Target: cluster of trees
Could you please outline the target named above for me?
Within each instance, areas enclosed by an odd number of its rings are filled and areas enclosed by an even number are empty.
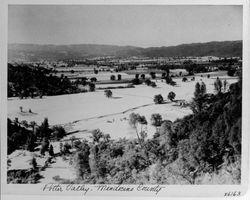
[[[152,139],[147,138],[147,131],[146,127],[148,123],[145,117],[138,114],[132,113],[129,118],[129,124],[135,130],[136,139],[132,140],[125,139],[111,140],[109,135],[103,133],[99,130],[93,131],[92,141],[83,141],[79,142],[75,145],[77,150],[72,156],[74,166],[78,175],[76,183],[123,184],[200,184],[219,183],[236,184],[240,183],[241,130],[241,112],[242,98],[241,81],[229,86],[229,91],[212,94],[207,94],[205,83],[200,83],[196,85],[193,101],[196,107],[194,113],[172,122],[168,120],[163,120],[161,116],[156,113],[151,116],[151,124],[156,127],[156,131]],[[200,98],[204,98],[200,106]]]
[[[115,75],[111,75],[110,78],[110,80],[114,81],[115,79],[116,81],[116,76]],[[117,75],[117,80],[122,80],[122,75],[120,74]]]
[[[188,75],[194,75],[196,73],[204,73],[209,71],[208,67],[203,65],[198,64],[191,62],[184,62],[183,65],[184,63],[184,67],[188,73]]]
[[[13,66],[10,64],[8,64],[8,97],[19,96],[17,97],[23,98],[39,96],[41,97],[44,95],[56,95],[74,93],[79,92],[77,86],[72,84],[69,79],[65,76],[58,77],[52,75],[51,70],[39,67],[36,68],[32,66],[26,65]]]
[[[155,104],[160,104],[164,103],[164,100],[162,95],[160,94],[156,95],[155,95],[153,100]],[[167,98],[172,102],[173,102],[176,96],[176,94],[172,91],[168,93],[168,97]]]
[[[33,98],[37,96],[41,98],[45,95],[49,96],[54,95],[69,94],[82,92],[78,86],[80,84],[84,86],[89,84],[89,91],[95,91],[95,82],[98,80],[94,77],[89,80],[89,82],[87,78],[82,78],[82,80],[78,80],[74,82],[70,81],[67,76],[61,75],[60,77],[52,75],[52,70],[40,67],[35,67],[27,65],[23,65],[13,66],[10,64],[8,64],[8,97],[14,97],[25,98],[29,97]]]
[[[13,121],[8,118],[7,121],[8,135],[7,133],[8,138],[7,153],[10,154],[17,149],[25,149],[29,151],[34,151],[36,147],[40,144],[41,144],[40,154],[44,155],[45,151],[50,151],[54,148],[49,146],[49,141],[52,140],[57,140],[57,141],[64,137],[66,133],[63,127],[59,126],[56,126],[50,127],[47,118],[45,118],[41,125],[38,125],[33,121],[29,123],[26,120],[19,122],[17,118]]]

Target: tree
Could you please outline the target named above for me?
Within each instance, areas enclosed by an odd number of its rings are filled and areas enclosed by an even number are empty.
[[[95,91],[95,84],[93,83],[89,83],[89,91],[91,92]]]
[[[139,79],[139,74],[135,74],[135,79]]]
[[[185,77],[183,77],[182,80],[182,82],[186,82],[188,79]]]
[[[117,75],[117,80],[121,80],[122,79],[122,75],[120,74]]]
[[[35,121],[31,121],[29,126],[32,128],[34,135],[35,133],[35,129],[36,125],[37,125]]]
[[[45,151],[48,151],[49,146],[49,142],[48,138],[44,137],[41,145],[40,153],[41,155],[45,155]]]
[[[108,98],[112,97],[112,91],[110,90],[104,90],[105,96]]]
[[[30,162],[31,165],[33,169],[37,169],[37,164],[36,159],[37,158],[33,157]]]
[[[155,72],[150,72],[150,75],[153,80],[154,78],[155,80],[156,76]]]
[[[140,82],[139,78],[136,78],[132,80],[132,84],[137,85],[141,84],[141,80]]]
[[[192,62],[192,61],[186,65],[186,68],[185,68],[189,75],[193,75],[195,70],[197,67],[198,66],[194,63],[193,65]]]
[[[162,116],[160,114],[156,113],[154,114],[152,114],[151,117],[151,124],[156,127],[161,126],[162,120]]]
[[[166,70],[166,76],[169,77],[170,75],[170,71],[168,67]]]
[[[41,134],[39,134],[41,138],[41,139],[45,137],[48,138],[49,138],[52,131],[51,130],[49,127],[48,118],[45,118],[40,127],[39,128],[39,133]]]
[[[228,84],[227,80],[225,79],[223,83],[223,88],[224,92],[226,92]]]
[[[66,133],[65,129],[61,126],[53,126],[52,131],[53,129],[53,138],[54,138],[58,141],[66,135]]]
[[[147,86],[149,86],[151,84],[151,80],[149,79],[147,79],[144,81]]]
[[[171,84],[172,80],[173,81],[171,77],[169,76],[168,75],[165,79],[167,84]]]
[[[83,180],[87,177],[90,172],[89,157],[89,148],[88,144],[85,143],[84,145],[84,149],[83,147],[82,150],[76,152],[73,158],[74,162],[74,166],[76,170],[77,177],[82,179]]]
[[[72,149],[74,146],[74,140],[77,138],[75,136],[71,136],[70,138],[71,144]]]
[[[63,149],[63,143],[61,141],[59,144],[60,153],[63,154],[64,154]]]
[[[200,92],[202,96],[206,94],[207,90],[206,92],[206,86],[204,82],[202,82],[200,86]]]
[[[169,151],[173,145],[176,140],[174,137],[174,134],[172,130],[172,122],[168,120],[162,122],[160,127],[159,132],[161,139],[159,146],[161,148],[165,150],[163,151],[167,152],[164,154],[168,154],[168,152],[166,151]],[[170,155],[166,155],[168,156]]]
[[[206,90],[206,86],[204,82],[201,83],[201,85],[198,81],[195,86],[195,89],[194,96],[193,100],[191,104],[191,109],[192,109],[194,113],[198,113],[201,112],[201,111],[206,104],[207,97]]]
[[[85,77],[81,78],[80,84],[81,83],[84,87],[87,83],[87,80],[89,80]]]
[[[93,143],[99,143],[100,139],[103,138],[104,134],[99,130],[101,129],[96,129],[92,131],[92,136],[91,137],[93,141]]]
[[[229,68],[227,72],[228,76],[234,76],[236,71],[236,69],[232,68],[230,68],[230,70]]]
[[[23,113],[23,107],[21,105],[19,108],[21,113],[22,111]]]
[[[222,83],[220,79],[219,78],[218,76],[215,82],[214,81],[214,85],[215,91],[218,93],[216,94],[220,94],[222,89]]]
[[[22,120],[21,123],[25,128],[29,128],[27,127],[29,126],[27,121],[26,120]]]
[[[110,78],[110,80],[115,80],[115,78],[116,80],[115,75],[111,75]]]
[[[68,142],[65,142],[63,146],[63,150],[64,154],[69,154],[70,153],[69,148],[70,150],[71,146]]]
[[[154,100],[155,104],[162,104],[164,100],[163,99],[162,95],[160,94],[154,96]]]
[[[26,145],[24,146],[26,146],[26,150],[30,151],[34,151],[36,144],[36,136],[32,133],[30,133],[26,141]]]
[[[142,147],[142,141],[141,139],[137,128],[138,124],[141,124],[141,130],[140,134],[142,131],[142,126],[147,124],[146,118],[143,116],[138,115],[140,114],[131,113],[129,116],[129,123],[131,127],[135,129],[137,135],[138,141]]]
[[[200,84],[198,81],[195,86],[194,98],[195,98],[199,97],[201,93]]]
[[[54,156],[54,152],[53,145],[51,143],[49,149],[49,154],[50,156]]]
[[[168,98],[171,102],[172,101],[175,99],[176,94],[172,91],[170,93],[169,91]]]
[[[93,77],[89,80],[92,82],[96,82],[97,80],[97,78],[95,77]]]

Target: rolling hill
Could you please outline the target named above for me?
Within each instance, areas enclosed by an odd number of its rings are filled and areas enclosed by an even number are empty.
[[[130,46],[101,45],[93,44],[62,45],[49,45],[27,44],[8,44],[8,61],[29,61],[50,60],[80,59],[95,57],[100,56],[110,56],[123,57],[136,56],[159,57],[184,56],[216,56],[221,57],[242,56],[242,41],[224,41],[222,42],[194,43],[190,44],[184,44],[176,46],[162,47],[153,47],[145,48]]]

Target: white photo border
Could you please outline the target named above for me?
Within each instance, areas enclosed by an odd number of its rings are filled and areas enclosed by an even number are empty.
[[[158,194],[159,197],[223,197],[226,192],[239,191],[244,195],[248,189],[249,173],[249,138],[250,125],[249,121],[250,117],[250,111],[249,107],[250,97],[250,63],[249,58],[250,54],[249,31],[249,0],[218,0],[214,1],[204,0],[135,0],[84,0],[27,0],[6,0],[1,3],[1,16],[0,20],[1,20],[0,55],[1,73],[0,81],[1,107],[0,111],[1,115],[1,122],[0,126],[1,130],[1,192],[3,194],[34,195],[78,195],[82,195],[81,193],[71,192],[56,193],[46,192],[42,190],[45,185],[39,184],[7,184],[7,125],[6,121],[7,117],[7,65],[8,27],[8,5],[26,5],[30,4],[35,5],[112,5],[243,5],[243,89],[242,112],[242,144],[241,185],[166,185],[164,191]],[[155,197],[154,194],[142,192],[132,192],[128,193],[122,192],[96,192],[90,193],[87,195],[110,196],[148,196]]]

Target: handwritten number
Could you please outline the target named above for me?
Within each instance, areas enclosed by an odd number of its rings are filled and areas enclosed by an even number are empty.
[[[234,197],[242,195],[241,194],[241,192],[239,191],[234,191],[232,192],[227,192],[223,195],[226,197]]]

